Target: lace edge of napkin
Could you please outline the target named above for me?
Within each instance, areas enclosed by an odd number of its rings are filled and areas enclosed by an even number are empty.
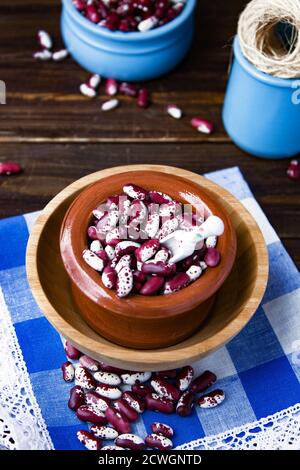
[[[54,448],[39,406],[36,400],[21,349],[19,345],[15,330],[13,325],[0,286],[0,446],[10,450],[50,450]]]
[[[300,450],[300,403],[288,408],[260,420],[240,426],[216,435],[204,437],[176,447],[177,450],[250,450]]]

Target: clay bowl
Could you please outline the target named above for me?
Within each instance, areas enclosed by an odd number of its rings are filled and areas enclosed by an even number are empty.
[[[222,346],[238,333],[253,316],[264,294],[268,276],[268,255],[263,237],[254,219],[239,201],[222,188],[210,181],[194,173],[173,167],[153,165],[134,165],[106,169],[87,176],[73,183],[56,196],[44,209],[37,220],[30,237],[27,250],[26,265],[28,280],[34,296],[39,306],[53,326],[83,352],[99,360],[132,370],[162,370],[186,365],[208,354]],[[191,181],[206,192],[222,207],[226,209],[237,236],[237,251],[235,263],[228,277],[219,289],[213,306],[201,327],[187,339],[170,347],[145,350],[127,348],[107,340],[87,324],[75,303],[70,285],[70,280],[61,258],[59,241],[62,222],[70,205],[83,190],[93,183],[112,175],[136,170],[146,172],[152,171],[179,176]]]
[[[226,209],[219,205],[210,194],[193,182],[175,175],[156,172],[131,171],[110,176],[94,183],[80,193],[68,210],[62,224],[60,245],[63,262],[70,277],[74,299],[83,317],[92,328],[105,338],[123,346],[142,349],[152,349],[169,346],[178,343],[194,333],[205,319],[214,302],[215,295],[231,271],[236,253],[236,235]],[[149,190],[161,191],[168,194],[174,199],[186,204],[195,204],[203,202],[224,221],[225,228],[224,233],[219,239],[218,245],[221,255],[221,263],[214,269],[210,268],[195,282],[176,293],[149,297],[141,295],[130,295],[125,298],[119,298],[114,290],[106,289],[99,274],[85,263],[82,257],[82,252],[87,246],[87,229],[92,219],[92,210],[112,195],[122,193],[122,187],[128,183],[133,183]]]

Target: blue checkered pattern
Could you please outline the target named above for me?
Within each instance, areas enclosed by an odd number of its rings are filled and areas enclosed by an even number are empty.
[[[174,415],[161,415],[147,411],[133,429],[142,436],[146,434],[152,421],[160,419],[170,424],[175,430],[175,446],[206,436],[215,434],[256,420],[288,407],[300,401],[300,366],[293,359],[296,345],[300,339],[300,276],[295,266],[251,193],[238,168],[232,168],[221,171],[211,173],[206,176],[233,193],[255,217],[263,232],[268,248],[270,263],[270,278],[264,298],[255,315],[242,332],[227,345],[211,355],[194,364],[197,373],[209,368],[216,372],[219,378],[218,387],[225,389],[227,398],[221,406],[213,410],[196,409],[190,417],[184,419]],[[30,229],[37,214],[30,214],[0,221],[0,284],[23,354],[34,392],[53,443],[55,449],[78,449],[82,448],[76,437],[76,430],[87,429],[87,425],[80,423],[74,414],[67,407],[68,396],[71,385],[62,381],[60,367],[65,358],[62,341],[60,337],[40,311],[33,298],[27,283],[24,264],[26,246]]]

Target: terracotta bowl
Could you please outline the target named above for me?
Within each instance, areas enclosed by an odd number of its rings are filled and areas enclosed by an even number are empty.
[[[191,172],[178,168],[159,165],[133,165],[105,169],[86,176],[74,182],[58,194],[42,211],[32,229],[27,249],[26,260],[26,267],[28,279],[33,294],[40,308],[48,319],[61,335],[70,340],[78,349],[98,360],[131,370],[165,370],[189,364],[223,346],[241,330],[254,314],[264,294],[268,277],[268,254],[262,234],[254,219],[241,203],[228,192],[208,179]],[[87,324],[74,300],[70,284],[70,279],[64,266],[60,252],[60,229],[67,210],[78,195],[90,185],[109,176],[133,170],[147,172],[153,171],[185,178],[207,192],[229,215],[237,236],[237,250],[236,259],[230,274],[219,289],[213,306],[204,322],[193,335],[173,346],[148,350],[126,348],[104,338]]]
[[[190,181],[172,174],[165,174],[158,172],[131,171],[110,176],[93,184],[80,193],[67,211],[62,224],[60,245],[63,262],[70,277],[74,299],[83,317],[92,328],[107,339],[123,346],[142,349],[152,349],[169,346],[178,343],[194,333],[205,319],[212,306],[217,292],[231,271],[236,256],[236,235],[227,212],[205,189]],[[176,293],[149,297],[141,295],[130,295],[125,298],[119,298],[115,291],[107,289],[102,283],[100,275],[85,263],[82,257],[82,252],[87,246],[86,231],[91,222],[93,209],[106,200],[108,196],[121,193],[123,185],[133,183],[141,186],[148,190],[161,191],[170,195],[174,200],[193,205],[202,201],[217,215],[224,221],[225,229],[218,242],[218,248],[221,254],[221,263],[215,268],[210,268],[195,282]]]

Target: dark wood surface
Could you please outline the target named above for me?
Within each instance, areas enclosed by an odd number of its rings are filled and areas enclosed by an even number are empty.
[[[287,160],[270,161],[254,158],[244,153],[234,145],[224,131],[221,121],[221,112],[227,77],[231,39],[235,33],[238,15],[246,2],[241,0],[220,1],[200,0],[197,15],[197,31],[193,47],[184,62],[172,73],[147,85],[152,92],[153,104],[148,110],[137,109],[133,100],[122,98],[121,108],[109,113],[101,113],[100,102],[105,99],[102,86],[99,99],[89,100],[78,93],[78,85],[89,75],[70,59],[62,63],[43,63],[32,60],[32,51],[36,49],[35,34],[37,29],[44,28],[54,35],[57,47],[61,45],[59,30],[60,2],[56,0],[0,0],[0,79],[5,81],[7,89],[7,104],[0,106],[0,161],[8,159],[21,163],[24,168],[24,174],[14,177],[1,177],[0,182],[0,218],[41,209],[55,194],[72,181],[93,171],[111,166],[134,163],[154,163],[178,166],[200,173],[238,165],[249,183],[257,199],[295,261],[300,267],[300,184],[289,180],[286,176]],[[189,120],[193,115],[201,115],[215,122],[216,132],[209,136],[202,135],[190,127]],[[184,110],[186,117],[180,121],[175,121],[165,114],[165,105],[176,101]]]

